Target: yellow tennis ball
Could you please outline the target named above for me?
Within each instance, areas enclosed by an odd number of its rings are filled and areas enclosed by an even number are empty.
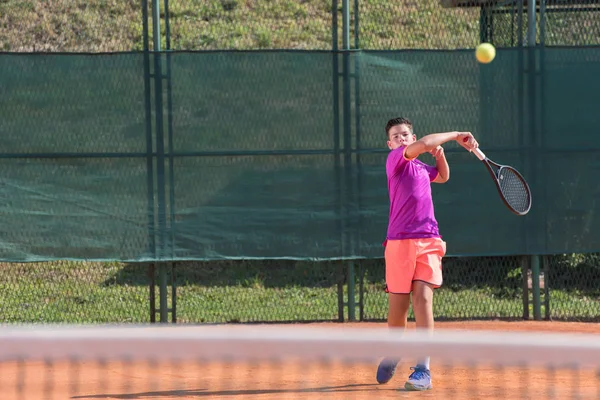
[[[495,58],[496,52],[495,48],[492,44],[488,43],[480,43],[476,48],[475,55],[477,60],[481,63],[486,64],[491,62]]]

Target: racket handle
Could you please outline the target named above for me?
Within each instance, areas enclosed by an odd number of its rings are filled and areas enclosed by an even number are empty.
[[[483,161],[486,157],[484,153],[478,148],[473,150],[472,151],[476,156],[479,160]],[[464,138],[463,141],[464,142],[466,143],[468,140],[468,138]]]
[[[477,148],[473,150],[472,151],[478,159],[482,161],[485,160],[486,156],[479,148]]]

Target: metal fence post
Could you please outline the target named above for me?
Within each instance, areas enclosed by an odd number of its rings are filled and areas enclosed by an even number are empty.
[[[350,207],[352,203],[352,153],[351,130],[351,93],[350,70],[350,7],[349,0],[343,0],[343,25],[342,29],[343,33],[343,103],[344,150],[345,188],[345,203],[346,211],[344,215],[346,219],[346,227],[350,226],[345,235],[346,239],[346,251],[351,250],[353,245],[353,239],[352,224],[349,223],[352,220]],[[347,281],[347,290],[348,318],[351,322],[355,320],[355,299],[354,276],[354,263],[350,260],[347,265],[348,270]]]
[[[143,51],[144,77],[144,91],[146,134],[146,166],[147,206],[148,230],[148,254],[155,260],[157,253],[155,235],[156,231],[155,227],[154,186],[154,160],[153,151],[154,147],[152,137],[152,101],[151,84],[150,61],[148,14],[148,0],[142,0]],[[150,282],[149,286],[150,318],[150,322],[154,323],[156,319],[156,315],[154,269],[155,265],[151,263],[148,271]]]
[[[164,78],[166,79],[167,109],[167,153],[169,169],[169,207],[170,211],[169,228],[169,236],[170,258],[172,261],[175,257],[175,231],[174,227],[175,217],[175,206],[174,163],[173,125],[172,72],[171,42],[169,12],[169,0],[164,0],[165,29],[166,43],[166,74]],[[173,281],[173,285],[176,283]]]
[[[153,0],[153,11],[152,15],[153,31],[154,78],[155,116],[156,142],[157,184],[158,216],[158,253],[159,259],[164,258],[166,223],[165,190],[165,161],[164,138],[163,115],[163,101],[161,53],[160,10],[160,0]],[[163,263],[159,263],[159,282],[160,322],[164,323],[168,322],[167,292],[167,266]]]
[[[523,320],[528,320],[530,315],[529,310],[529,286],[528,277],[529,265],[532,257],[523,256],[521,260],[522,264],[521,270],[522,274],[522,287],[523,295],[522,299],[523,303],[523,311],[522,316]]]
[[[533,298],[533,312],[534,320],[541,320],[541,312],[540,289],[540,279],[539,281],[540,273],[540,255],[533,255],[531,261],[532,296]]]
[[[363,186],[362,182],[363,174],[362,163],[360,151],[362,145],[361,140],[361,124],[360,101],[360,61],[359,57],[355,56],[354,63],[354,99],[355,121],[355,146],[357,151],[356,155],[357,177],[357,209],[358,215],[357,219],[356,240],[357,246],[360,247],[361,239],[361,231],[363,226],[362,219],[362,198],[361,194],[363,190]],[[359,312],[359,320],[363,321],[364,315],[364,278],[362,266],[359,263],[359,298],[358,302]],[[354,0],[354,49],[360,49],[359,36],[359,0]]]
[[[332,0],[332,65],[333,115],[333,137],[334,159],[334,170],[336,189],[336,212],[338,217],[337,226],[340,239],[344,237],[344,225],[342,220],[344,213],[343,208],[344,204],[342,190],[341,157],[340,142],[339,77],[340,79],[339,62],[338,25],[338,0]],[[342,264],[341,263],[336,266],[337,280],[338,312],[338,321],[343,322],[345,318],[344,315],[344,296],[343,285],[344,276]]]
[[[530,131],[531,137],[530,141],[532,145],[537,145],[537,133],[536,80],[537,76],[536,53],[536,36],[537,32],[536,17],[536,2],[532,1],[528,1],[527,5],[528,9],[528,23],[527,38],[528,56],[529,86],[529,93]],[[533,299],[533,310],[534,320],[541,320],[540,282],[540,255],[532,255],[531,264],[532,293]],[[532,156],[532,162],[535,172],[537,165],[537,158],[535,155],[535,149],[530,152]]]

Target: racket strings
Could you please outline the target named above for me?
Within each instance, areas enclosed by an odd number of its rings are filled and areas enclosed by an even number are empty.
[[[531,196],[526,184],[516,171],[511,168],[502,168],[499,172],[498,178],[501,193],[509,205],[516,211],[520,213],[525,213],[529,209],[531,202]]]

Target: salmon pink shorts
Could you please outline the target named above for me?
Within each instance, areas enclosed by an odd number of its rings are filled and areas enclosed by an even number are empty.
[[[387,240],[385,244],[386,288],[386,292],[396,294],[411,294],[413,287],[413,282],[420,281],[430,284],[435,288],[439,288],[442,284],[442,258],[446,252],[446,243],[440,238],[426,238],[424,239],[415,239]]]

